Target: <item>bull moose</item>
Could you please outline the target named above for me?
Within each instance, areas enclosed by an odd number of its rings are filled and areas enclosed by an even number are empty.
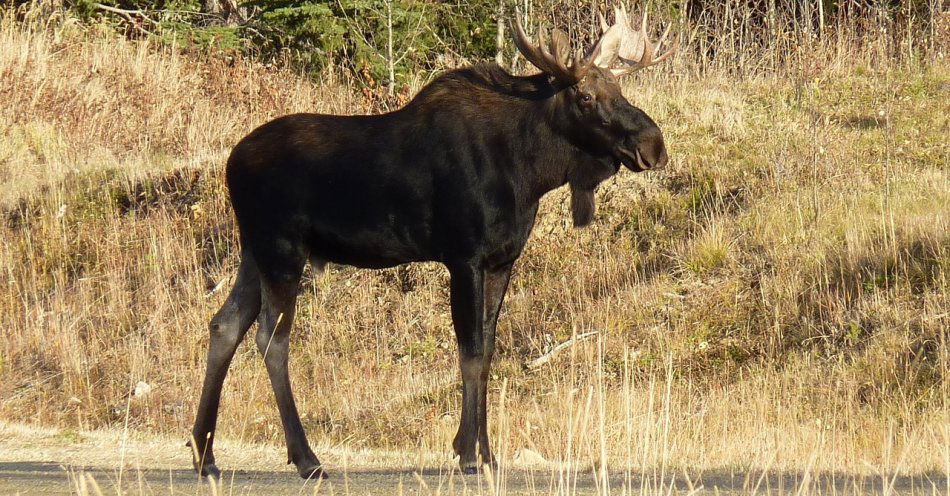
[[[532,230],[542,195],[567,183],[574,226],[584,226],[594,218],[594,189],[623,165],[636,172],[663,167],[669,158],[657,123],[623,96],[617,78],[666,59],[677,47],[659,54],[668,30],[656,44],[647,37],[646,15],[637,31],[619,8],[613,26],[603,21],[603,34],[590,51],[571,57],[567,34],[555,29],[547,47],[543,30],[534,44],[516,19],[512,35],[519,52],[542,73],[519,77],[492,63],[448,71],[427,84],[404,108],[381,115],[357,116],[298,114],[277,118],[255,129],[235,146],[227,162],[226,180],[239,231],[241,261],[232,291],[211,321],[207,367],[191,441],[195,469],[202,475],[220,477],[212,449],[222,385],[234,353],[255,318],[260,321],[256,339],[275,395],[290,458],[303,478],[326,477],[322,465],[308,444],[293,397],[288,371],[288,348],[299,282],[306,262],[321,271],[328,262],[366,268],[384,268],[417,261],[437,261],[449,270],[451,316],[457,339],[462,383],[461,420],[453,446],[463,473],[474,473],[494,461],[488,440],[486,390],[494,347],[496,323],[512,270]]]

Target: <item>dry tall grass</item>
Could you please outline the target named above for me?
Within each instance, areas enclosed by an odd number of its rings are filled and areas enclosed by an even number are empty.
[[[525,447],[575,467],[671,473],[725,468],[847,472],[856,474],[950,472],[950,148],[950,73],[944,44],[910,58],[877,57],[888,39],[838,37],[775,61],[785,69],[742,78],[687,50],[670,66],[626,83],[626,95],[661,123],[674,161],[667,171],[637,175],[623,172],[600,190],[598,220],[589,230],[570,230],[564,191],[545,199],[538,226],[516,273],[499,326],[500,354],[492,373],[493,435],[503,460]],[[0,227],[0,419],[77,429],[117,426],[187,436],[202,380],[208,320],[218,307],[236,267],[235,234],[220,172],[230,146],[259,123],[288,112],[358,113],[367,110],[356,93],[330,75],[316,83],[282,69],[180,53],[173,48],[123,40],[106,28],[84,27],[67,16],[23,23],[6,16],[0,22],[0,169],[3,221]],[[291,354],[292,377],[305,424],[321,452],[337,445],[448,452],[459,416],[456,362],[447,301],[446,272],[433,264],[381,271],[336,268],[304,282]],[[223,394],[220,437],[256,442],[282,443],[279,421],[259,355],[249,341],[239,349]],[[572,335],[598,332],[534,372],[523,365]],[[131,394],[139,380],[152,386],[148,395]]]

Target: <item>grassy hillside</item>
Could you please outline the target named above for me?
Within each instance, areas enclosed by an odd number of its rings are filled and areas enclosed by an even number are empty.
[[[671,64],[625,82],[625,95],[661,124],[673,159],[667,170],[636,175],[625,171],[600,188],[596,223],[586,230],[572,230],[564,190],[546,197],[532,240],[519,263],[499,325],[499,347],[490,394],[495,441],[503,459],[527,446],[550,460],[640,468],[760,468],[845,471],[853,473],[950,471],[950,199],[950,65],[945,44],[911,57],[881,57],[886,39],[827,38],[785,56],[769,71],[720,66],[692,55],[688,45]],[[208,320],[223,300],[236,267],[236,237],[222,179],[228,148],[259,123],[289,112],[361,113],[374,111],[356,91],[331,74],[316,82],[282,69],[189,54],[143,41],[129,42],[107,29],[83,26],[69,18],[24,25],[6,17],[0,23],[0,398],[0,419],[74,429],[121,426],[187,437],[204,369]],[[338,267],[304,281],[290,357],[299,409],[319,452],[338,445],[449,452],[459,415],[458,372],[447,298],[447,274],[440,266],[421,264],[378,272]],[[223,395],[220,437],[281,444],[278,415],[259,355],[249,339],[238,351]],[[533,371],[524,365],[576,334],[597,332]],[[152,387],[147,395],[132,394],[140,380]]]

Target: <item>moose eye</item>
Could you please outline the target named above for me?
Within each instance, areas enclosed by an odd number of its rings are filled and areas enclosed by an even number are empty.
[[[582,93],[581,96],[581,100],[584,102],[589,102],[592,100],[592,96],[591,95],[586,93]]]

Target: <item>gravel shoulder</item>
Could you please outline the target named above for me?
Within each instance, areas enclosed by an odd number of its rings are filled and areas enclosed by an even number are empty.
[[[190,468],[189,454],[180,440],[144,434],[109,431],[79,432],[0,423],[0,494],[191,494],[235,495],[244,494],[350,494],[354,495],[425,494],[603,494],[604,485],[589,470],[563,470],[551,464],[510,467],[493,477],[482,474],[465,476],[456,471],[454,460],[442,453],[401,453],[320,446],[321,459],[331,472],[329,481],[300,481],[292,467],[279,463],[283,454],[279,447],[235,443],[220,439],[216,455],[224,472],[221,480],[215,487],[197,477]],[[904,474],[888,477],[835,473],[766,472],[746,473],[728,470],[693,471],[688,481],[682,471],[617,474],[608,477],[609,492],[619,494],[828,494],[950,494],[946,474]]]

